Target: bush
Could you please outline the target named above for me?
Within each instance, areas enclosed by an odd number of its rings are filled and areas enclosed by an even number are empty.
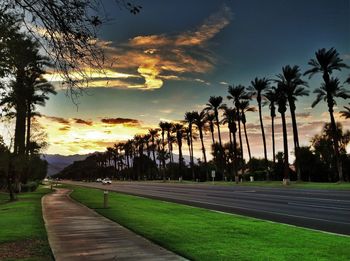
[[[22,185],[21,187],[21,191],[24,192],[33,192],[38,188],[39,182],[35,181],[31,181],[27,183]]]
[[[251,173],[246,173],[244,176],[244,180],[249,181],[250,181],[250,180],[251,175],[254,179],[254,181],[262,181],[266,180],[266,175],[267,175],[266,171],[262,170],[257,170],[259,171],[249,172]]]

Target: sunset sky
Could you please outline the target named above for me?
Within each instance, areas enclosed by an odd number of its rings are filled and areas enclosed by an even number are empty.
[[[335,47],[346,63],[350,65],[350,1],[346,0],[327,1],[323,0],[295,1],[280,0],[218,1],[163,1],[149,0],[139,2],[143,7],[141,13],[135,16],[121,10],[111,1],[105,1],[107,13],[113,20],[103,27],[99,33],[100,41],[106,52],[105,75],[91,73],[92,79],[89,89],[78,101],[78,107],[74,105],[64,90],[57,88],[57,96],[52,96],[45,107],[38,109],[43,116],[38,120],[47,131],[49,146],[46,153],[67,155],[101,151],[116,142],[129,139],[138,133],[146,133],[147,129],[156,127],[160,120],[182,120],[185,111],[202,110],[210,95],[225,96],[225,103],[232,104],[226,99],[228,84],[242,84],[248,87],[253,77],[263,77],[274,78],[286,64],[299,65],[304,72],[308,67],[307,63],[317,49]],[[322,103],[312,110],[310,106],[315,97],[312,92],[321,82],[320,76],[316,75],[309,83],[311,95],[299,100],[297,104],[297,116],[301,145],[308,145],[311,137],[320,132],[324,123],[329,121],[326,105]],[[263,155],[261,136],[257,113],[249,113],[247,117],[248,123],[248,133],[251,143],[253,156],[259,157]],[[271,146],[271,128],[268,107],[264,111],[267,145]],[[282,149],[280,118],[276,119],[278,152]],[[335,73],[343,82],[350,71]],[[336,117],[349,130],[350,125],[336,113]],[[336,112],[346,103],[339,100]],[[227,129],[223,126],[223,136],[227,141]],[[206,137],[206,145],[210,146],[210,133]],[[198,141],[196,156],[201,157]],[[256,102],[252,100],[251,105],[256,106]]]

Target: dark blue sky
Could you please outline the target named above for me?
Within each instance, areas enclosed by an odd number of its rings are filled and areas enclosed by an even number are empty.
[[[97,120],[103,117],[126,117],[140,120],[144,125],[153,126],[161,119],[178,120],[182,118],[185,111],[201,109],[211,95],[221,95],[226,98],[227,83],[248,85],[255,76],[273,78],[285,64],[298,65],[305,71],[308,67],[307,63],[317,49],[335,47],[346,63],[350,64],[350,0],[315,0],[301,1],[273,0],[261,1],[257,0],[239,1],[197,1],[192,0],[168,1],[154,0],[138,1],[143,7],[141,13],[135,16],[117,7],[114,2],[106,0],[104,6],[112,20],[100,30],[100,38],[105,41],[110,41],[107,56],[117,58],[116,67],[108,68],[115,72],[127,73],[133,76],[126,83],[117,81],[104,88],[93,88],[89,90],[90,96],[86,95],[80,99],[79,110],[66,98],[63,91],[49,101],[46,107],[41,110],[44,115]],[[314,98],[312,94],[309,98],[302,98],[298,104],[298,113],[309,114],[309,118],[299,120],[304,123],[326,119],[324,104],[310,111],[310,105]],[[309,82],[311,91],[320,84],[320,77],[316,76]],[[179,43],[179,39],[184,40],[185,38],[195,40],[201,39],[199,43]],[[343,81],[350,70],[337,74]],[[249,120],[254,125],[257,121],[257,115],[252,115]],[[307,144],[310,136],[300,137]],[[340,101],[339,106],[346,104]]]

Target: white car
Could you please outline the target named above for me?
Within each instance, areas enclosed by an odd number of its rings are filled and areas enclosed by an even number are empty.
[[[96,182],[102,182],[102,179],[101,178],[97,178]]]
[[[108,178],[106,178],[102,180],[102,184],[106,185],[111,184],[112,184],[112,181]]]

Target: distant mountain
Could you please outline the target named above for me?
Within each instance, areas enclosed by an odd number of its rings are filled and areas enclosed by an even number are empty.
[[[44,154],[42,158],[46,160],[48,163],[48,176],[51,176],[56,174],[75,161],[78,161],[86,159],[87,155],[88,156],[92,154],[88,154],[82,155],[78,154],[66,156],[57,154]]]

